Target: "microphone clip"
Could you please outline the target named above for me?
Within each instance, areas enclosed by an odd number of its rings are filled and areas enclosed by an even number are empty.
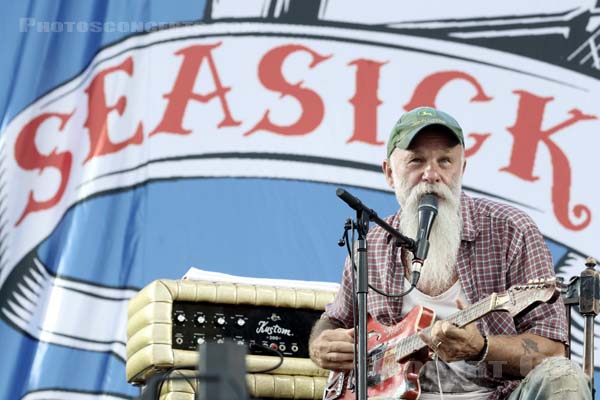
[[[348,233],[353,227],[353,223],[351,218],[347,218],[344,224],[344,231],[341,238],[338,241],[338,245],[339,247],[343,247],[345,246],[347,241]]]

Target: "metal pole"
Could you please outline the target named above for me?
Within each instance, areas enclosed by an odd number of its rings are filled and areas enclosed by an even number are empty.
[[[591,382],[591,386],[594,387],[594,345],[593,347],[594,339],[594,316],[590,315],[585,317],[585,324],[584,331],[585,335],[584,344],[583,363],[583,367],[584,373],[590,377]]]
[[[583,368],[584,372],[590,379],[592,393],[594,393],[594,320],[600,311],[600,277],[598,271],[594,270],[597,263],[594,258],[588,257],[585,264],[587,268],[580,274],[579,297],[579,306],[580,312],[585,319],[584,330],[583,357]]]
[[[357,270],[358,278],[357,297],[359,318],[358,319],[358,355],[357,388],[357,400],[367,400],[367,301],[368,279],[367,256],[367,244],[366,239],[358,239],[358,261]]]

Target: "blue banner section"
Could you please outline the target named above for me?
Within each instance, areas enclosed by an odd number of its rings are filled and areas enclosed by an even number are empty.
[[[191,266],[231,274],[257,277],[339,282],[346,250],[337,246],[346,219],[354,216],[355,212],[335,196],[336,185],[279,180],[230,178],[226,179],[206,179],[172,180],[153,182],[139,187],[89,199],[69,210],[52,235],[39,246],[38,256],[53,274],[115,287],[140,288],[155,278],[179,279]],[[396,205],[393,195],[365,189],[348,188],[383,216],[393,213]],[[85,259],[85,268],[80,267]]]
[[[137,0],[125,2],[110,0],[100,2],[90,1],[46,1],[27,0],[7,5],[0,14],[0,36],[3,56],[0,60],[0,71],[4,72],[0,77],[0,113],[2,117],[0,130],[24,108],[42,95],[71,79],[81,72],[100,49],[131,35],[143,33],[145,29],[155,29],[164,24],[203,19],[205,0],[182,0],[175,3],[165,0]]]

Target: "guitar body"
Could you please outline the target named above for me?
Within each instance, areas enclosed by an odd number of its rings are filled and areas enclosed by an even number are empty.
[[[433,310],[420,306],[416,306],[408,313],[401,322],[393,326],[385,326],[370,318],[367,325],[368,338],[367,347],[369,363],[367,377],[367,393],[369,399],[402,399],[417,400],[420,394],[419,377],[421,367],[430,359],[428,349],[425,347],[397,362],[396,346],[401,339],[414,335],[419,331],[429,327],[433,324],[435,316]],[[332,372],[323,396],[323,400],[355,400],[355,382],[352,372]]]

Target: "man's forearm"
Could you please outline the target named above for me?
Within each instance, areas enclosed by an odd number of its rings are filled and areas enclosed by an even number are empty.
[[[544,359],[551,356],[564,356],[565,352],[565,347],[563,343],[559,342],[533,334],[526,333],[514,336],[489,336],[489,350],[486,359],[493,367],[493,371],[494,375],[499,374],[513,376],[524,376]]]

